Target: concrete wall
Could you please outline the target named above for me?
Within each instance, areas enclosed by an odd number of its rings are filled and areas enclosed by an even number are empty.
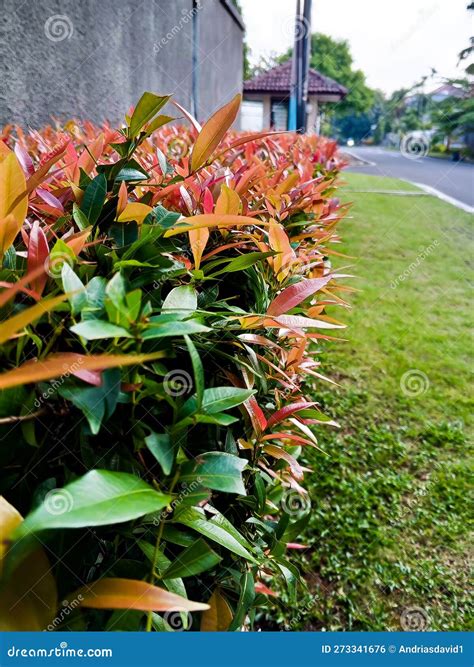
[[[173,93],[175,98],[187,108],[191,108],[192,82],[192,0],[25,0],[0,0],[0,126],[12,122],[38,127],[51,121],[51,115],[63,120],[74,116],[100,122],[107,118],[114,123],[120,122],[130,105],[134,104],[145,90],[161,93]],[[197,115],[203,119],[242,88],[242,29],[221,0],[202,0],[199,13],[200,31],[199,49],[200,77],[200,101]]]

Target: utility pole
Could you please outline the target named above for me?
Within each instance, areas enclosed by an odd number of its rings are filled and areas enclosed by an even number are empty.
[[[301,90],[298,102],[298,116],[297,121],[298,131],[304,133],[307,129],[307,115],[306,110],[308,102],[308,83],[309,63],[311,55],[311,18],[312,0],[304,0],[304,5],[302,25],[302,32],[300,41],[301,49]]]
[[[303,13],[301,13],[301,0],[297,0],[296,6],[295,33],[292,64],[290,97],[289,104],[288,129],[293,130],[303,133],[306,131],[306,109],[308,94],[308,74],[310,55],[311,33],[311,0],[303,0],[304,4]]]
[[[301,26],[300,11],[300,0],[297,0],[296,7],[295,33],[292,60],[291,81],[288,120],[288,129],[294,131],[297,129],[297,107],[298,85],[298,33]]]

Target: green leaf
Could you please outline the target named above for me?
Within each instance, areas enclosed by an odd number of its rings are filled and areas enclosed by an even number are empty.
[[[184,337],[190,355],[193,368],[194,381],[196,392],[196,397],[198,410],[202,404],[204,389],[204,371],[202,362],[195,346],[189,336],[185,335]]]
[[[182,468],[182,473],[179,480],[188,482],[198,479],[201,484],[215,490],[246,495],[246,491],[242,478],[242,471],[247,466],[247,461],[234,455],[223,452],[208,452],[203,454],[198,455],[195,460],[187,463]]]
[[[222,559],[204,540],[200,538],[178,556],[174,560],[168,569],[162,573],[162,578],[174,578],[178,577],[182,578],[199,574],[210,569],[219,563]]]
[[[151,122],[147,125],[145,137],[148,137],[159,128],[168,123],[177,119],[167,115],[159,115]]]
[[[47,495],[42,504],[27,516],[15,533],[15,537],[22,536],[32,532],[55,528],[76,528],[115,524],[132,520],[151,512],[158,511],[169,504],[171,497],[155,490],[139,478],[131,474],[104,470],[93,470],[61,489],[57,489]]]
[[[86,286],[86,293],[87,305],[82,311],[82,321],[94,319],[99,319],[104,309],[105,299],[106,279],[100,276],[94,276]]]
[[[203,511],[193,508],[187,508],[182,511],[178,512],[174,521],[193,529],[232,552],[246,559],[254,562],[255,560],[251,553],[252,547],[241,535],[239,540],[230,532],[224,527],[212,521],[207,520]],[[243,546],[243,543],[248,546]]]
[[[182,336],[187,334],[204,333],[212,330],[208,327],[192,320],[182,322],[175,321],[158,326],[149,326],[142,334],[142,339],[151,339],[168,337],[173,336]]]
[[[222,274],[244,270],[263,260],[268,257],[275,255],[273,251],[269,252],[250,252],[232,259],[226,266],[215,273],[212,274],[208,277],[215,277]]]
[[[109,229],[109,234],[115,243],[116,247],[121,248],[133,244],[138,238],[138,226],[136,222],[128,222],[126,223],[113,223]]]
[[[203,393],[203,398],[200,412],[207,414],[213,414],[234,408],[242,403],[255,393],[253,390],[248,390],[239,388],[223,386],[206,389]],[[182,409],[179,416],[183,418],[196,412],[198,408],[196,397],[193,396],[187,400]]]
[[[189,285],[182,285],[171,290],[165,299],[162,306],[162,312],[170,312],[177,313],[181,315],[190,316],[197,310],[197,294],[195,289]]]
[[[171,443],[169,435],[164,433],[160,434],[153,432],[145,438],[146,446],[153,455],[160,465],[165,475],[169,475],[173,466],[176,452]]]
[[[153,210],[156,218],[156,222],[163,228],[167,229],[171,227],[181,218],[181,214],[175,212],[169,211],[161,205],[157,205]]]
[[[64,262],[61,271],[61,275],[64,292],[68,294],[68,299],[71,305],[71,311],[73,315],[79,313],[87,304],[87,296],[85,287],[80,279],[66,261]]]
[[[101,213],[105,201],[107,190],[107,181],[104,174],[98,174],[86,188],[81,204],[81,210],[87,218],[90,225],[95,225]]]
[[[150,92],[145,92],[140,99],[137,104],[130,120],[129,129],[129,137],[135,137],[146,123],[150,121],[155,115],[166,103],[170,99],[170,95],[162,96],[158,96]]]
[[[234,631],[239,629],[243,624],[245,617],[253,602],[255,597],[255,589],[253,576],[251,572],[243,572],[240,582],[240,594],[233,620],[229,628],[229,631]]]
[[[81,231],[85,229],[90,226],[89,221],[87,217],[80,208],[77,203],[73,203],[73,218],[77,225]]]
[[[109,338],[121,338],[125,337],[132,338],[132,334],[122,327],[117,326],[106,321],[91,319],[72,326],[70,330],[80,336],[88,340],[95,340]]]
[[[63,398],[72,402],[77,408],[81,410],[88,421],[92,434],[96,435],[99,431],[103,420],[111,417],[115,410],[120,391],[121,371],[115,368],[102,372],[102,382],[99,387],[85,386],[75,387],[71,387],[63,385],[59,387],[58,392]]]

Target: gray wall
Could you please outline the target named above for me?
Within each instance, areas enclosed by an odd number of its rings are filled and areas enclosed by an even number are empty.
[[[107,119],[114,123],[120,122],[130,105],[134,104],[145,90],[161,93],[173,93],[176,100],[191,110],[192,79],[192,0],[0,0],[0,126],[11,122],[38,127],[51,121],[51,115],[63,121],[72,117],[87,118],[97,123]],[[202,0],[198,19],[200,26],[198,61],[200,74],[198,118],[202,120],[242,89],[242,46],[243,30],[221,0]]]

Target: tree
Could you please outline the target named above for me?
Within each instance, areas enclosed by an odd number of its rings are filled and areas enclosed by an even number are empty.
[[[311,34],[311,51],[310,66],[322,74],[335,80],[347,88],[349,92],[346,98],[338,104],[335,113],[339,116],[345,113],[354,114],[368,112],[374,101],[374,91],[367,86],[364,73],[358,69],[353,69],[353,60],[348,42],[344,40],[337,40],[327,35],[320,33]],[[292,56],[292,48],[278,58],[278,62],[284,62]]]

